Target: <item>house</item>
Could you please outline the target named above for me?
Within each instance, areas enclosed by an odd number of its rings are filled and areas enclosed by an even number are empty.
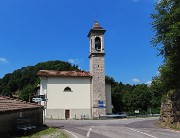
[[[90,46],[89,61],[90,59],[90,72],[80,71],[68,71],[46,70],[40,70],[37,74],[40,78],[41,81],[40,86],[40,96],[45,97],[46,101],[41,101],[41,105],[45,106],[45,116],[48,118],[63,119],[68,118],[72,119],[91,118],[96,118],[102,115],[112,114],[111,90],[111,85],[105,83],[105,74],[104,67],[105,69],[104,60],[105,53],[104,50],[104,34],[106,30],[103,29],[98,22],[95,22],[92,28],[89,32],[88,35]]]
[[[35,126],[41,126],[43,123],[43,107],[39,105],[31,103],[29,103],[15,99],[4,96],[0,96],[0,130],[0,134],[8,134],[15,132],[17,129],[17,119],[22,118],[27,118],[29,121],[30,119],[31,124]]]

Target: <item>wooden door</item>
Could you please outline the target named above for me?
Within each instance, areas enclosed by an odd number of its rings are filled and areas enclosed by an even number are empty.
[[[65,118],[68,119],[70,118],[70,110],[65,110]]]

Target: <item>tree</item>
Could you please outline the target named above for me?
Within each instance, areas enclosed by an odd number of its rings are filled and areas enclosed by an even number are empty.
[[[112,98],[113,112],[114,113],[122,112],[124,109],[122,101],[123,94],[122,93],[123,84],[120,82],[115,82],[112,86]]]
[[[24,87],[19,93],[19,98],[24,100],[25,101],[29,101],[30,103],[32,96],[33,98],[33,94],[36,87],[34,84],[34,86],[32,85],[28,85]]]
[[[173,89],[180,89],[180,61],[179,63],[180,55],[180,1],[178,0],[161,0],[160,2],[155,5],[155,7],[156,13],[152,14],[151,16],[153,20],[154,20],[152,24],[154,29],[156,33],[154,39],[153,37],[152,44],[155,46],[159,48],[159,55],[162,55],[164,58],[164,64],[160,69],[160,79],[164,80],[163,84],[167,91]]]
[[[161,89],[160,93],[164,94],[162,102],[161,110],[160,115],[160,121],[162,124],[172,126],[172,124],[178,124],[179,116],[178,112],[176,111],[179,111],[177,104],[178,105],[180,97],[179,91],[180,87],[180,61],[179,63],[180,55],[180,1],[178,0],[160,0],[155,6],[156,13],[152,14],[152,19],[154,20],[152,24],[156,34],[152,42],[155,46],[159,48],[159,55],[163,56],[164,58],[164,64],[160,67],[159,72],[160,70],[160,75],[153,82],[155,87],[152,87],[153,92],[155,89],[159,94],[159,90]],[[166,106],[170,103],[172,103],[170,107]],[[176,127],[180,127],[177,125],[173,126]],[[152,103],[159,104],[155,102],[154,102]],[[154,92],[154,94],[158,94],[156,93]],[[160,86],[156,85],[159,84]]]
[[[107,83],[111,83],[109,84],[114,85],[115,83],[115,82],[114,78],[107,76],[105,76],[105,82]]]
[[[121,89],[122,91],[123,84],[121,82],[117,83],[119,82],[115,82],[114,78],[107,76],[105,77],[106,83],[111,83],[112,100],[113,109],[113,113],[123,112],[121,111],[123,111],[122,96]]]
[[[137,85],[132,91],[129,91],[124,95],[123,100],[123,105],[125,106],[125,110],[129,112],[134,112],[136,110],[140,110],[144,113],[148,111],[148,108],[152,107],[151,106],[151,101],[153,97],[152,92],[151,92],[149,87],[145,84],[141,84]]]
[[[160,112],[161,102],[163,95],[165,95],[166,91],[164,88],[164,86],[163,81],[159,78],[161,77],[158,76],[154,77],[150,87],[151,92],[152,92],[153,97],[151,101],[151,105],[152,113],[158,113]]]
[[[122,98],[122,94],[120,93],[112,93],[112,101],[113,109],[113,113],[118,113],[123,111],[123,107]]]

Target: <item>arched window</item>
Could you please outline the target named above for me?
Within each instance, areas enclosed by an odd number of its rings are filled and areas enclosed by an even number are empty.
[[[67,87],[64,88],[64,92],[72,92],[71,88],[67,86]]]
[[[101,50],[101,39],[98,37],[96,37],[95,40],[95,49],[97,50]]]

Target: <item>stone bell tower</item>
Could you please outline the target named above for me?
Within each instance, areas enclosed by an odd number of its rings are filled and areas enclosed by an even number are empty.
[[[104,34],[106,30],[103,29],[97,21],[95,21],[93,26],[91,30],[89,31],[88,35],[90,43],[90,52],[89,56],[90,62],[90,72],[92,76],[91,92],[92,110],[92,115],[93,117],[97,117],[101,115],[105,115],[106,113],[106,104],[105,85],[105,79],[104,60],[104,54],[105,56],[104,49]]]

